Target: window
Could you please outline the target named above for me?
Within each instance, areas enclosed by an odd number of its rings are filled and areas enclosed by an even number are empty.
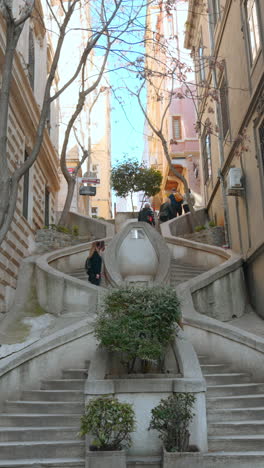
[[[204,51],[204,47],[202,43],[202,41],[201,40],[198,49],[198,66],[200,81],[205,81],[205,67],[203,51]]]
[[[173,16],[172,14],[168,14],[167,17],[168,32],[168,36],[172,38],[174,34],[173,20]]]
[[[210,5],[210,19],[214,27],[215,27],[220,17],[220,9],[219,0],[211,0]]]
[[[258,14],[257,9],[256,0],[247,0],[246,5],[246,11],[248,28],[249,42],[250,51],[251,57],[251,62],[255,62],[254,61],[260,48],[260,32],[258,18]]]
[[[223,138],[225,138],[227,134],[229,127],[229,120],[228,99],[228,92],[226,80],[227,79],[223,78],[220,87],[220,104],[221,108],[222,124]]]
[[[259,134],[260,144],[261,156],[263,170],[264,168],[264,120],[263,120],[259,128]]]
[[[202,139],[202,149],[203,165],[204,183],[207,183],[211,177],[212,173],[211,151],[211,137],[209,133],[208,135],[204,135]]]
[[[98,207],[92,207],[91,209],[92,217],[96,218],[98,215]]]
[[[91,176],[97,178],[98,178],[99,166],[98,164],[94,164],[92,165],[92,169],[90,175]]]
[[[35,67],[35,56],[34,39],[33,32],[31,28],[30,27],[29,34],[29,44],[28,63],[28,75],[31,88],[34,89]]]
[[[45,211],[44,215],[45,217],[44,222],[45,226],[47,226],[49,225],[50,205],[50,193],[46,185],[45,187]]]
[[[172,121],[173,139],[179,140],[182,139],[181,130],[181,117],[173,117]]]
[[[28,219],[28,212],[29,194],[29,168],[25,173],[23,177],[23,194],[22,213],[24,217],[24,218]],[[25,155],[25,161],[28,157],[28,155],[26,152]]]

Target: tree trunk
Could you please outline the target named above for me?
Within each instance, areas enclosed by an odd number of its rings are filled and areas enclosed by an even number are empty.
[[[70,209],[73,197],[75,187],[76,183],[76,178],[69,177],[71,178],[67,180],[68,187],[67,194],[65,202],[60,218],[58,222],[59,225],[64,226],[66,225],[66,221],[68,213]]]

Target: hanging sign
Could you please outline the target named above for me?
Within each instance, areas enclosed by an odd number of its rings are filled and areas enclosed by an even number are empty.
[[[94,196],[96,195],[96,187],[88,186],[83,186],[81,187],[80,187],[79,191],[79,195],[83,195]]]

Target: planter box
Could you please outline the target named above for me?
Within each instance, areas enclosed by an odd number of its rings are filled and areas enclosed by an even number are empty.
[[[126,453],[124,449],[120,451],[86,451],[85,468],[126,468]]]
[[[194,468],[192,467],[199,468],[203,468],[203,456],[201,452],[167,452],[164,448],[163,453],[163,465],[162,463],[163,468]]]

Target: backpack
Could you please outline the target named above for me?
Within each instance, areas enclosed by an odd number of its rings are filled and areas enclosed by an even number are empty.
[[[153,224],[154,219],[152,211],[150,209],[146,209],[144,208],[139,214],[139,221],[143,221],[149,223],[149,224]]]
[[[147,216],[147,222],[151,224],[153,224],[153,216],[149,214]]]
[[[169,207],[167,203],[163,203],[160,207],[159,218],[160,221],[164,222],[169,220],[170,218],[170,211]]]
[[[179,202],[183,201],[183,196],[178,192],[176,192],[175,197],[176,201]]]

